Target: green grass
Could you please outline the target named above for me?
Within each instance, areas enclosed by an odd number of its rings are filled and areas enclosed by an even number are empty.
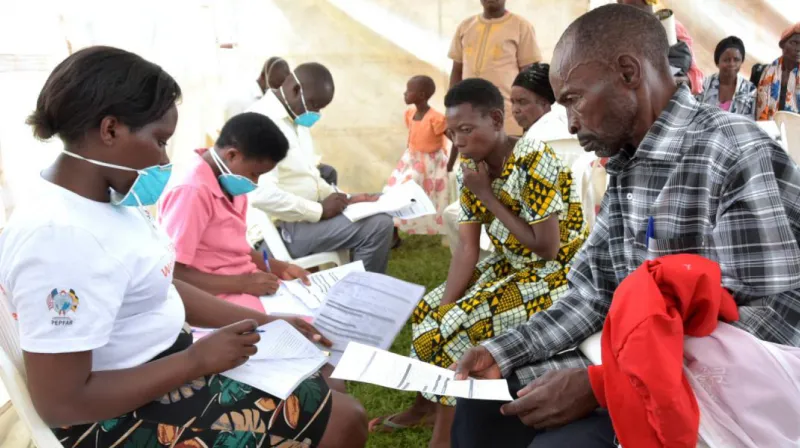
[[[445,281],[450,260],[449,248],[442,246],[440,237],[424,236],[404,236],[404,244],[392,252],[387,274],[396,278],[422,285],[429,291]],[[415,394],[411,392],[402,392],[362,383],[351,382],[348,386],[349,392],[362,402],[371,418],[388,415],[404,410],[412,404]],[[367,448],[423,448],[427,446],[432,432],[428,429],[407,429],[388,434],[377,433],[370,435]],[[406,356],[409,354],[411,339],[411,327],[410,322],[398,335],[390,351]]]

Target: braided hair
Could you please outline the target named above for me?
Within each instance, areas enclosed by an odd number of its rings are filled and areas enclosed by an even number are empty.
[[[513,83],[512,86],[522,87],[538,95],[546,100],[551,106],[555,101],[555,95],[549,81],[549,74],[550,66],[546,63],[534,63],[518,74]]]

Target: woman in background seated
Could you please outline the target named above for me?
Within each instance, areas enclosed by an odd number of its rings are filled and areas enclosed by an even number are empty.
[[[513,83],[511,92],[512,112],[515,120],[523,129],[526,136],[545,142],[545,143],[552,139],[564,138],[568,133],[566,110],[555,102],[555,95],[550,85],[549,78],[549,63],[534,63],[518,74]]]
[[[783,111],[798,113],[800,104],[800,21],[783,32],[779,42],[783,55],[766,68],[758,85],[756,108],[756,120],[772,120],[776,112]]]
[[[462,156],[463,173],[459,177],[461,211],[458,244],[451,262],[447,282],[429,293],[421,300],[412,316],[413,340],[410,356],[447,369],[471,347],[527,321],[534,313],[546,309],[568,290],[566,277],[572,259],[582,245],[588,233],[577,192],[573,187],[571,173],[548,145],[532,137],[530,132],[518,142],[504,132],[503,98],[498,88],[483,79],[468,79],[454,86],[447,94],[445,100],[448,134]],[[394,416],[373,420],[371,427],[396,428],[420,423],[435,409],[434,435],[430,447],[448,447],[455,401],[452,397],[425,395],[410,410]],[[496,252],[478,263],[481,225],[485,225]]]
[[[714,54],[714,61],[720,71],[705,79],[702,93],[698,95],[698,101],[711,105],[716,106],[725,111],[754,118],[755,94],[756,86],[739,73],[745,57],[745,49],[743,41],[735,36],[730,36],[718,42]]]
[[[306,278],[307,272],[298,266],[272,259],[266,264],[264,255],[252,249],[246,239],[246,213],[248,206],[247,194],[257,188],[258,177],[272,170],[285,156],[288,150],[288,142],[282,133],[270,119],[260,114],[244,113],[232,117],[224,126],[214,147],[196,151],[188,170],[173,182],[159,203],[159,220],[177,248],[175,277],[233,303],[264,312],[259,296],[275,294],[282,279]]]
[[[257,327],[274,320],[264,314],[223,301],[171,276],[176,257],[173,244],[142,207],[155,204],[172,172],[164,147],[176,129],[178,114],[175,104],[181,92],[177,82],[159,67],[129,52],[109,47],[92,47],[76,52],[56,67],[44,85],[29,121],[36,136],[45,140],[57,135],[65,146],[60,156],[36,178],[37,200],[19,206],[0,237],[2,299],[16,318],[30,396],[39,415],[65,447],[233,447],[278,446],[363,447],[367,437],[364,411],[353,399],[330,390],[318,373],[305,381],[285,401],[219,374],[245,363],[257,350]],[[323,342],[317,331],[300,319],[286,319],[312,340]],[[218,330],[194,343],[184,323]]]

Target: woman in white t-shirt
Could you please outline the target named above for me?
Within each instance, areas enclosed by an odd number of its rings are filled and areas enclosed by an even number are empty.
[[[65,446],[92,447],[125,446],[241,447],[282,446],[363,447],[367,437],[364,411],[353,398],[331,391],[319,374],[304,382],[285,401],[218,374],[244,363],[255,351],[259,336],[255,328],[272,320],[266,315],[219,300],[209,294],[173,278],[175,248],[142,207],[154,204],[163,190],[171,170],[164,146],[175,130],[180,87],[162,68],[126,51],[107,47],[91,47],[73,54],[56,67],[45,84],[29,122],[38,138],[48,139],[56,135],[65,143],[63,153],[40,175],[37,200],[20,206],[0,236],[0,284],[17,323],[30,393],[37,411]],[[286,319],[312,340],[325,342],[313,327],[299,319]],[[188,325],[221,329],[193,344]]]

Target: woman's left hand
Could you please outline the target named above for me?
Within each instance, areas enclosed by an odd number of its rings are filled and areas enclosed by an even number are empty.
[[[492,183],[488,170],[488,167],[485,162],[481,162],[476,166],[476,170],[472,170],[469,166],[462,165],[463,177],[463,183],[468,189],[480,199],[484,199],[488,195],[493,196]]]
[[[309,340],[316,343],[320,343],[327,347],[331,347],[332,343],[329,339],[325,338],[314,326],[302,318],[294,316],[292,317],[282,317],[281,319],[289,323]]]
[[[279,277],[283,280],[287,281],[297,279],[301,280],[305,285],[310,285],[311,283],[308,277],[310,273],[304,269],[296,265],[292,264],[288,264],[288,266],[280,273]]]

